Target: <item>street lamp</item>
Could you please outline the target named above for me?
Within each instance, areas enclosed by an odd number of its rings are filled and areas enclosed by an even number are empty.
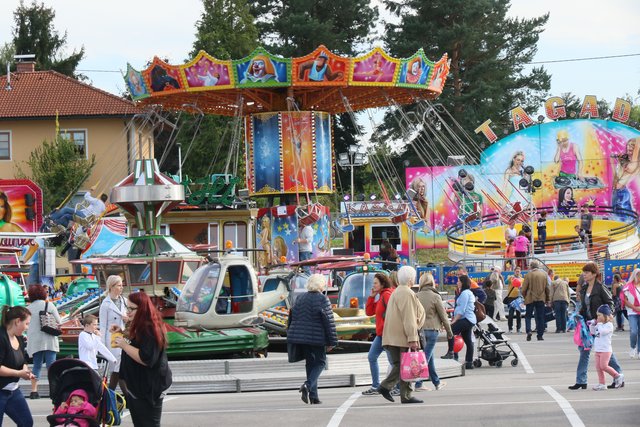
[[[530,213],[531,229],[531,246],[533,254],[535,254],[535,249],[533,235],[533,229],[535,225],[534,211],[533,198],[534,192],[542,186],[542,181],[539,179],[533,179],[533,175],[535,171],[534,167],[529,165],[524,168],[524,175],[519,182],[520,189],[521,188],[528,192],[530,197],[529,202]]]
[[[354,200],[354,166],[362,166],[364,163],[364,153],[360,152],[358,145],[350,145],[347,152],[338,154],[338,165],[343,168],[350,167],[351,189],[351,200]]]

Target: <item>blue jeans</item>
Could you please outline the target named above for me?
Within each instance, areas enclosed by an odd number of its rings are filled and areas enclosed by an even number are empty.
[[[55,212],[50,215],[50,219],[66,228],[69,224],[72,219],[74,214],[80,217],[85,217],[85,213],[80,210],[77,211],[73,208],[65,207]]]
[[[383,349],[382,344],[382,336],[376,336],[372,342],[370,349],[368,353],[368,360],[369,362],[372,380],[372,387],[377,389],[380,385],[379,374],[379,370],[378,359],[381,353],[384,351],[391,365],[391,361],[387,352]]]
[[[561,331],[566,331],[567,319],[567,311],[568,303],[565,301],[554,301],[553,304],[556,326],[556,330]]]
[[[40,376],[40,372],[42,367],[43,360],[45,362],[47,369],[55,362],[56,358],[56,351],[43,350],[33,354],[33,365],[32,372],[37,380]]]
[[[5,414],[19,427],[33,427],[33,419],[28,405],[20,389],[17,389],[13,391],[0,390],[0,427],[2,426],[3,419]]]
[[[434,353],[434,349],[439,335],[438,330],[432,330],[424,329],[423,334],[425,339],[424,346],[424,351],[428,364],[429,372],[429,376],[431,381],[434,386],[438,386],[440,384],[440,380],[438,376],[435,368]]]
[[[628,321],[630,329],[630,348],[632,349],[636,348],[640,349],[640,315],[628,315]]]
[[[299,254],[299,261],[303,261],[311,259],[312,255],[312,252],[308,251],[300,251]],[[305,273],[310,274],[311,274],[311,271],[309,266],[305,266],[302,268]]]
[[[591,350],[585,350],[582,346],[578,346],[578,350],[580,353],[579,361],[577,369],[576,378],[576,384],[587,384],[588,364],[589,364],[590,354]],[[612,352],[609,364],[610,368],[611,367],[619,373],[622,373],[622,370],[614,354]]]
[[[313,399],[318,399],[318,379],[320,375],[325,368],[326,364],[326,351],[325,346],[321,346],[302,344],[305,360],[306,375],[307,379],[305,382],[309,391],[309,397]]]
[[[526,305],[525,320],[525,327],[527,334],[531,333],[531,319],[534,315],[534,311],[535,313],[536,329],[538,338],[543,336],[546,324],[545,319],[545,303],[542,301],[535,301]]]

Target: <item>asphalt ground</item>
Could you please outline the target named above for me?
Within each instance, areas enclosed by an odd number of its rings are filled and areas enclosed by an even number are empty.
[[[170,395],[164,400],[162,426],[247,426],[350,426],[416,425],[479,426],[636,426],[640,425],[640,360],[631,360],[628,355],[629,343],[628,331],[614,335],[613,346],[625,374],[625,387],[617,390],[594,391],[590,388],[598,381],[592,353],[589,370],[589,387],[585,390],[571,391],[566,388],[575,382],[578,353],[571,334],[545,333],[545,340],[526,342],[525,335],[509,335],[520,356],[518,367],[512,367],[508,359],[502,368],[490,367],[484,360],[482,367],[467,371],[465,376],[446,379],[447,385],[442,390],[415,392],[414,396],[424,400],[422,404],[401,404],[398,397],[395,404],[388,402],[380,396],[364,396],[360,393],[368,387],[351,387],[320,389],[321,405],[305,405],[297,391],[271,391],[248,393],[228,393],[181,395]],[[48,399],[28,400],[37,425],[46,425],[45,416],[51,413],[51,403]],[[445,353],[445,343],[438,343],[435,350],[438,357]],[[122,426],[132,426],[131,419],[125,411]],[[362,352],[362,363],[367,364],[366,354]],[[6,416],[4,425],[14,425]],[[612,381],[607,375],[607,384]]]

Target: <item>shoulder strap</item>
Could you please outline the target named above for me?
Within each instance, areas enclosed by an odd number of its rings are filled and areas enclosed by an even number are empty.
[[[44,312],[47,313],[48,304],[48,300],[45,300],[45,303]]]

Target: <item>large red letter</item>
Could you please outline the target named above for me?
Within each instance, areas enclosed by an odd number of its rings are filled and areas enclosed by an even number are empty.
[[[629,119],[631,110],[631,106],[630,102],[617,97],[612,116],[612,119],[618,121],[622,123],[626,123]]]
[[[599,114],[598,109],[596,97],[593,95],[586,95],[580,112],[579,117],[584,117],[588,115],[591,118],[598,118]]]
[[[515,131],[519,130],[520,125],[528,126],[533,124],[533,120],[531,118],[521,106],[518,106],[510,111],[512,117],[512,121]]]
[[[561,118],[566,118],[566,109],[564,101],[561,97],[552,97],[547,99],[545,103],[545,108],[546,116],[551,120],[555,120]]]

